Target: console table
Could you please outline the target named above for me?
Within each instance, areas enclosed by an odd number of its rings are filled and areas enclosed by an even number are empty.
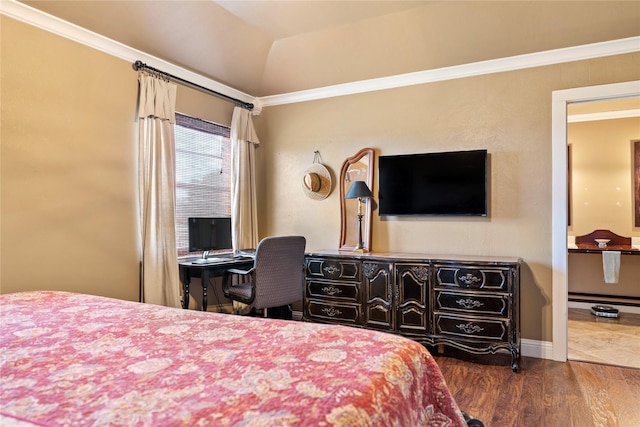
[[[477,354],[494,354],[499,351],[508,351],[512,357],[512,371],[517,372],[520,355],[520,305],[519,296],[521,259],[513,257],[434,256],[419,254],[369,253],[361,255],[336,251],[308,252],[305,261],[305,288],[303,306],[303,318],[308,321],[334,323],[381,330],[402,335],[426,345],[447,345]]]

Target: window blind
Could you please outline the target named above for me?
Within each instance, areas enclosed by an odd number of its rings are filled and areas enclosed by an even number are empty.
[[[230,190],[231,156],[230,129],[224,126],[182,114],[176,112],[175,134],[176,156],[176,236],[178,256],[186,255],[188,251],[188,217],[231,217],[231,194]]]

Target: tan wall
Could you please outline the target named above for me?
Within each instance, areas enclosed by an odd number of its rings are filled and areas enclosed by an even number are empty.
[[[640,139],[640,118],[631,118],[572,123],[568,125],[568,141],[571,146],[571,154],[572,160],[571,223],[568,234],[578,236],[588,234],[597,229],[608,229],[619,235],[627,237],[640,236],[640,228],[635,228],[633,222],[632,147],[631,140]]]
[[[490,215],[486,218],[381,218],[374,212],[372,238],[373,251],[389,251],[450,254],[520,256],[526,261],[522,273],[522,333],[524,338],[551,341],[551,275],[551,94],[554,90],[640,79],[640,53],[606,58],[422,85],[303,103],[266,108],[257,120],[263,145],[260,150],[265,164],[261,203],[262,210],[268,213],[261,225],[261,234],[279,234],[293,232],[305,234],[310,250],[337,249],[340,234],[339,193],[335,190],[325,201],[307,199],[300,187],[303,171],[312,162],[314,150],[319,150],[326,165],[337,175],[344,160],[364,147],[373,147],[378,155],[486,148],[490,152],[491,174]]]
[[[133,300],[139,300],[139,266],[136,200],[137,196],[136,165],[137,144],[136,107],[138,89],[137,76],[130,63],[3,16],[1,20],[1,61],[2,67],[1,94],[1,217],[0,292],[5,293],[27,290],[50,289],[82,292]],[[229,103],[179,86],[177,110],[229,125],[232,107]]]
[[[319,150],[325,163],[337,174],[344,159],[364,147],[374,147],[378,155],[487,147],[491,155],[491,209],[489,218],[459,219],[410,218],[381,220],[374,212],[373,250],[480,255],[517,255],[526,261],[522,274],[523,338],[551,341],[551,94],[553,90],[640,79],[640,53],[599,59],[268,108],[255,120],[262,143],[259,149],[260,235],[299,233],[307,237],[309,249],[337,248],[339,237],[339,202],[336,190],[324,201],[309,200],[299,187],[303,170],[312,162],[314,150]],[[138,299],[138,273],[135,159],[135,107],[138,83],[129,63],[2,16],[1,20],[2,104],[2,164],[1,293],[32,289],[57,289],[95,293],[126,299]],[[200,99],[186,105],[205,114],[207,101]],[[221,108],[217,101],[211,101],[213,110]],[[179,100],[187,95],[180,89]]]

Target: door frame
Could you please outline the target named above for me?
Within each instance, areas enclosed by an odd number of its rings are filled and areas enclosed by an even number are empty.
[[[634,81],[561,90],[552,92],[552,360],[567,362],[568,344],[568,247],[567,240],[568,230],[567,201],[568,195],[567,187],[568,183],[567,170],[567,106],[571,103],[640,96],[640,80]]]

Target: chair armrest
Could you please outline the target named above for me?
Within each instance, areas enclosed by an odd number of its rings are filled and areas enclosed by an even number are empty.
[[[229,283],[230,282],[229,278],[233,275],[250,276],[250,280],[253,281],[253,276],[256,268],[251,268],[250,270],[232,269],[225,270],[223,276],[222,285],[223,293],[227,298],[231,298],[230,293],[229,295],[229,290],[235,286]]]
[[[232,269],[228,269],[224,271],[222,285],[223,283],[223,290],[226,290],[230,286],[229,282],[229,278],[233,275],[249,276],[253,276],[254,272],[255,272],[255,268],[251,268],[250,270]]]

